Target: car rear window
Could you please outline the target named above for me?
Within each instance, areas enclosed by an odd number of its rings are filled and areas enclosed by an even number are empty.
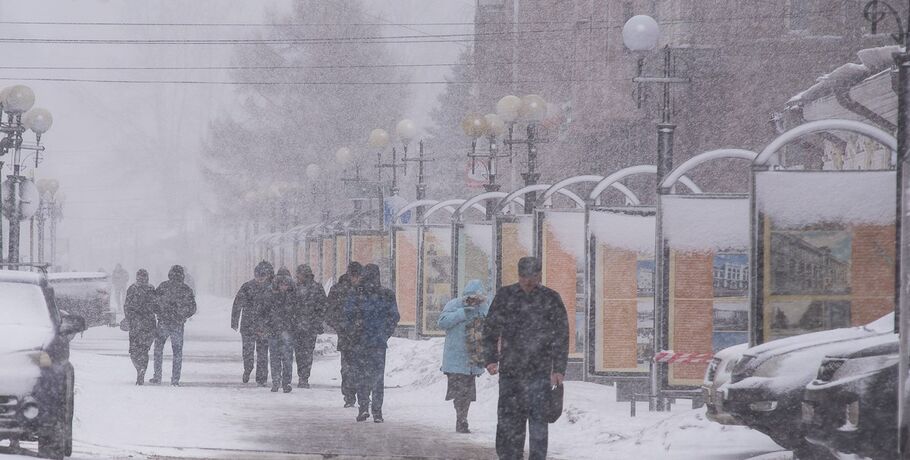
[[[52,327],[50,313],[42,289],[35,284],[0,282],[0,325],[12,325],[34,327]]]

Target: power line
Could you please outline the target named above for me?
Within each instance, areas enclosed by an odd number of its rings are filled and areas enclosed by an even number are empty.
[[[450,84],[459,85],[490,84],[532,84],[582,82],[626,81],[630,79],[602,79],[566,80],[562,79],[550,80],[521,80],[517,81],[507,80],[483,81],[452,81],[442,80],[434,81],[430,80],[424,81],[390,81],[386,82],[368,81],[361,82],[351,81],[232,81],[206,80],[178,80],[104,79],[73,78],[65,77],[57,78],[51,77],[0,77],[0,81],[36,81],[59,82],[100,83],[133,84],[174,84],[197,85],[269,86],[393,86]]]
[[[415,63],[393,64],[349,64],[327,65],[266,65],[258,66],[254,65],[246,66],[4,66],[0,65],[0,70],[126,70],[130,71],[135,70],[290,70],[368,68],[401,68],[424,67],[457,67],[461,66],[468,67],[480,65],[472,62],[458,62],[454,63]],[[509,65],[536,65],[582,63],[596,63],[602,61],[590,60],[551,60],[547,61],[503,62],[496,64]]]

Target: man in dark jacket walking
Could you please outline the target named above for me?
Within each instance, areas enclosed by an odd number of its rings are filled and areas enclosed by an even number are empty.
[[[356,421],[364,421],[369,417],[371,408],[374,422],[383,423],[382,407],[384,395],[384,376],[387,342],[394,332],[400,318],[394,292],[380,285],[380,270],[376,264],[368,264],[363,268],[363,273],[354,295],[350,296],[344,307],[344,329],[350,332],[351,344],[357,377],[356,381],[359,412]]]
[[[529,460],[542,460],[546,458],[548,439],[548,425],[544,413],[550,387],[562,384],[568,360],[568,321],[565,307],[558,293],[541,284],[541,264],[536,257],[524,257],[518,262],[519,283],[500,288],[494,298],[483,328],[484,351],[487,371],[492,375],[500,373],[496,449],[500,459],[522,459],[527,425],[530,436]]]
[[[297,319],[300,315],[300,305],[294,281],[286,268],[280,268],[277,273],[272,284],[273,301],[268,312],[267,321],[272,379],[272,392],[278,392],[280,386],[286,394],[292,391],[291,382],[293,360],[293,352],[294,342],[293,335],[296,330]]]
[[[171,380],[172,386],[179,386],[182,364],[182,352],[184,340],[184,323],[195,314],[197,308],[193,291],[184,282],[184,268],[179,265],[174,265],[169,271],[168,280],[161,283],[157,289],[158,299],[158,336],[155,343],[154,360],[154,376],[150,383],[160,383],[162,378],[163,349],[166,341],[170,338],[172,348],[173,358]]]
[[[344,407],[354,407],[357,396],[357,390],[355,380],[354,365],[351,346],[350,332],[344,329],[344,307],[349,297],[353,295],[355,285],[359,283],[363,265],[357,262],[350,262],[347,271],[330,290],[327,301],[326,323],[337,333],[337,349],[340,353],[341,375],[341,389],[345,403]]]
[[[313,362],[313,355],[317,336],[325,331],[323,325],[325,317],[327,299],[323,287],[315,281],[312,269],[307,265],[301,265],[296,268],[297,294],[299,306],[298,310],[299,316],[295,321],[296,329],[294,333],[294,350],[296,354],[296,359],[299,388],[309,388],[309,379]]]
[[[157,324],[156,315],[158,308],[156,290],[149,282],[148,272],[144,269],[140,269],[136,274],[136,282],[127,289],[124,311],[129,328],[129,353],[133,364],[137,372],[136,385],[143,385],[145,381],[145,375],[149,360],[149,351],[157,335]]]
[[[242,340],[242,351],[244,371],[242,377],[243,383],[247,383],[255,365],[256,373],[255,379],[259,386],[267,386],[269,371],[269,347],[266,320],[274,297],[272,291],[272,279],[274,275],[274,268],[268,261],[262,261],[254,268],[254,279],[246,282],[241,287],[235,297],[232,310],[231,326],[235,331],[239,329]]]

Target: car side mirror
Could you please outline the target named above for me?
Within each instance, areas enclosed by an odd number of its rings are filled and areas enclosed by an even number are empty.
[[[59,329],[59,333],[63,335],[74,335],[86,330],[86,325],[85,320],[82,316],[66,314],[61,316],[61,321]]]

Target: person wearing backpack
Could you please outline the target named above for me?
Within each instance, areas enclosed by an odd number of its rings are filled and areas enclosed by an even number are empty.
[[[168,273],[168,280],[161,283],[157,289],[158,297],[158,334],[154,346],[154,376],[149,383],[160,383],[162,379],[163,349],[166,341],[170,338],[173,356],[171,380],[171,385],[178,387],[182,368],[182,355],[184,339],[184,323],[195,314],[197,309],[194,292],[184,282],[185,273],[183,267],[175,264]]]
[[[468,282],[461,297],[450,300],[445,306],[436,325],[446,331],[441,371],[447,376],[448,382],[445,400],[453,400],[456,416],[456,433],[470,433],[467,416],[471,402],[476,401],[476,378],[484,372],[484,357],[482,351],[482,325],[489,308],[482,281],[475,279]]]

